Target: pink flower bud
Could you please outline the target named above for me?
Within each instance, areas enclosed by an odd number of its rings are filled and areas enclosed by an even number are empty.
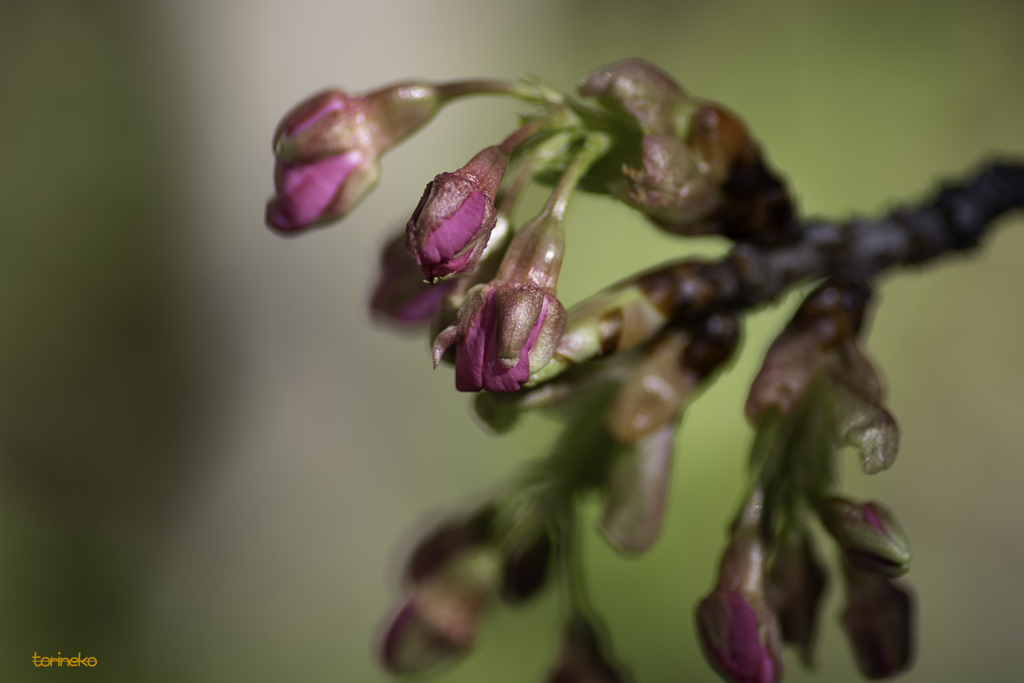
[[[911,558],[908,539],[891,512],[879,503],[871,502],[860,504],[842,498],[834,497],[822,502],[820,510],[821,519],[825,527],[841,547],[847,560],[859,569],[891,577],[900,576],[908,571]]]
[[[411,326],[426,323],[433,317],[443,299],[453,287],[455,282],[447,282],[432,286],[423,281],[421,270],[405,248],[405,237],[404,232],[387,243],[382,253],[380,273],[370,301],[371,312],[392,321]]]
[[[865,677],[871,679],[889,678],[907,670],[912,666],[914,644],[915,618],[913,601],[910,594],[892,581],[882,576],[846,567],[844,573],[846,583],[847,605],[841,620],[851,646],[857,666]]]
[[[438,335],[433,344],[435,366],[449,346],[456,345],[456,388],[460,391],[478,391],[482,389],[499,392],[516,391],[528,380],[531,370],[540,367],[549,360],[564,327],[565,313],[558,299],[543,291],[528,287],[482,285],[470,290],[460,311],[457,325],[447,328]]]
[[[414,673],[426,670],[447,659],[470,650],[475,639],[479,621],[487,607],[496,595],[500,584],[500,563],[496,552],[491,547],[470,547],[454,554],[415,581],[412,592],[392,619],[382,642],[382,657],[385,667],[396,673]]]
[[[375,158],[364,150],[356,149],[345,153],[303,163],[277,162],[275,168],[275,182],[276,196],[269,200],[266,209],[266,223],[272,228],[283,233],[293,233],[342,218],[373,188],[379,177],[379,167]]]
[[[724,678],[735,683],[777,683],[782,677],[783,669],[777,619],[766,604],[751,601],[741,593],[722,590],[716,590],[698,605],[697,618],[699,634],[705,653],[715,670]]]
[[[716,589],[698,605],[696,617],[699,636],[706,655],[715,670],[725,679],[737,683],[777,683],[783,676],[783,664],[779,623],[776,615],[765,600],[763,584],[766,549],[752,528],[740,528],[723,554]]]
[[[423,195],[407,226],[407,247],[418,263],[428,281],[467,274],[475,267],[496,224],[497,216],[494,199],[504,177],[508,161],[507,155],[497,147],[489,147],[479,153],[464,167],[453,173],[442,173],[427,185]]]
[[[429,121],[440,107],[444,100],[433,85],[425,83],[404,83],[387,87],[363,96],[351,96],[337,90],[326,91],[312,96],[290,111],[279,124],[274,137],[276,195],[266,205],[266,222],[271,228],[286,233],[293,233],[342,218],[374,187],[379,177],[378,158],[382,153]]]
[[[384,636],[381,651],[381,659],[384,666],[388,671],[398,674],[408,674],[426,671],[442,663],[469,651],[469,647],[453,640],[445,633],[425,619],[420,608],[412,599],[402,605],[392,619]]]

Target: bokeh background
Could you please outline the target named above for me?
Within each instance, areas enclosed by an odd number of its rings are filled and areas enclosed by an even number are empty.
[[[432,519],[477,500],[545,449],[556,428],[538,417],[500,441],[477,428],[447,369],[431,371],[424,340],[372,326],[365,304],[380,245],[408,217],[426,181],[501,138],[514,122],[515,103],[485,100],[459,103],[385,160],[383,183],[343,225],[284,241],[262,227],[263,204],[272,189],[270,137],[279,116],[301,97],[332,83],[356,91],[410,76],[441,79],[533,73],[567,89],[592,68],[633,55],[655,61],[699,94],[738,110],[790,180],[805,211],[837,216],[876,212],[929,193],[939,179],[964,173],[990,154],[1024,154],[1024,3],[1008,1],[841,2],[522,0],[516,3],[418,0],[0,0],[0,681],[385,681],[374,661],[375,638],[397,594],[398,566],[411,539]],[[869,479],[847,460],[844,486],[852,496],[885,500],[912,538],[921,634],[914,681],[1010,681],[1024,678],[1024,519],[1021,515],[1024,431],[1024,218],[1004,220],[976,254],[886,277],[868,346],[887,374],[893,410],[903,425],[903,447],[894,469]],[[584,540],[590,586],[617,648],[642,683],[716,680],[697,649],[691,613],[711,584],[728,514],[737,501],[751,433],[740,415],[744,393],[766,345],[798,300],[750,317],[742,360],[688,412],[678,445],[669,515],[660,542],[640,561],[617,557],[592,530]],[[629,211],[598,198],[580,197],[571,205],[561,295],[569,304],[642,267],[692,252],[721,253],[723,243],[681,241],[657,234]],[[555,657],[559,604],[550,590],[524,609],[494,611],[473,654],[439,681],[539,682]],[[834,582],[823,615],[818,670],[807,674],[790,658],[788,680],[858,681],[838,620],[842,593]],[[96,670],[36,669],[29,657],[59,652],[98,657]]]

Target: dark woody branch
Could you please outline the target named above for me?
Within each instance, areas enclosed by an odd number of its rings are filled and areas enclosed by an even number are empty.
[[[946,253],[967,250],[976,246],[990,227],[1004,214],[1024,207],[1024,162],[1001,161],[987,164],[966,181],[946,184],[935,197],[918,206],[901,207],[878,219],[870,220],[856,219],[843,223],[811,218],[803,223],[800,240],[793,244],[766,250],[740,244],[729,254],[728,265],[738,283],[734,294],[719,302],[721,306],[750,307],[775,299],[790,286],[799,282],[840,274],[867,279],[890,267],[923,263]]]
[[[986,164],[975,176],[963,182],[946,184],[934,197],[919,206],[903,206],[876,220],[853,219],[844,223],[811,218],[799,224],[796,240],[781,245],[760,247],[747,243],[737,244],[725,258],[715,261],[689,259],[673,262],[624,281],[572,308],[568,313],[567,329],[550,362],[531,376],[528,387],[540,384],[583,362],[629,350],[654,338],[668,323],[685,324],[723,310],[744,311],[775,300],[794,285],[834,276],[867,280],[889,267],[919,264],[944,254],[973,248],[1001,215],[1024,207],[1024,163],[1005,161]]]

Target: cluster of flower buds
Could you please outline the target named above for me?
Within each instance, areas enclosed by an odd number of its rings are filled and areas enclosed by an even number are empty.
[[[899,427],[885,406],[883,384],[860,344],[870,292],[866,278],[892,262],[912,262],[970,243],[993,216],[1022,203],[1014,194],[1022,176],[1012,164],[994,166],[977,180],[975,190],[947,189],[932,205],[873,231],[797,221],[791,196],[742,121],[725,107],[690,95],[671,76],[645,61],[633,59],[595,70],[580,81],[577,98],[563,96],[537,80],[398,84],[355,97],[331,90],[303,102],[285,117],[274,136],[276,196],[267,204],[267,224],[282,233],[294,233],[344,217],[378,180],[380,155],[424,125],[450,99],[471,94],[509,94],[536,107],[502,143],[484,148],[460,169],[433,177],[401,235],[386,243],[370,304],[375,317],[429,328],[433,362],[454,364],[456,390],[477,393],[475,411],[498,434],[511,428],[526,410],[547,409],[566,422],[550,455],[514,493],[434,532],[414,551],[406,573],[408,593],[383,638],[383,663],[394,673],[417,673],[470,650],[482,615],[498,598],[511,605],[530,598],[545,584],[555,554],[568,581],[572,609],[550,683],[617,683],[630,677],[598,637],[599,621],[585,605],[570,542],[574,505],[585,492],[602,495],[600,531],[618,552],[645,552],[657,539],[666,510],[676,433],[686,408],[735,354],[743,311],[811,277],[829,277],[810,293],[768,350],[751,387],[744,410],[755,429],[748,496],[732,526],[713,591],[696,607],[700,641],[713,668],[730,682],[775,683],[783,677],[782,643],[798,647],[805,665],[812,665],[820,605],[829,580],[813,546],[811,524],[819,523],[838,546],[848,604],[842,620],[862,673],[873,679],[906,671],[913,656],[914,605],[907,591],[892,581],[910,568],[909,542],[892,513],[878,502],[852,502],[835,493],[838,452],[853,447],[869,475],[891,467],[898,451]],[[719,235],[740,243],[721,261],[681,260],[633,276],[565,310],[556,292],[565,250],[564,212],[576,190],[605,194],[637,210],[657,226],[676,235]],[[517,200],[530,182],[552,188],[540,214],[518,226],[511,217]]]
[[[349,213],[376,184],[380,174],[379,159],[382,154],[424,126],[448,102],[457,97],[473,94],[508,91],[504,84],[488,82],[457,82],[440,84],[423,81],[397,83],[363,95],[350,95],[340,90],[328,90],[314,95],[299,104],[284,116],[274,135],[273,146],[276,161],[274,176],[276,195],[267,203],[266,218],[267,225],[283,234],[292,233],[339,220]]]
[[[751,474],[758,497],[756,504],[748,500],[740,519],[756,508],[758,515],[759,542],[772,549],[771,567],[767,568],[765,596],[780,624],[782,640],[799,648],[805,665],[811,665],[821,598],[827,583],[825,572],[816,556],[807,524],[812,513],[839,546],[848,602],[843,621],[861,671],[870,678],[883,678],[902,672],[909,666],[913,617],[907,593],[890,580],[907,572],[911,560],[908,540],[892,513],[878,502],[857,503],[832,494],[836,454],[843,445],[859,448],[865,471],[872,474],[891,465],[896,454],[898,434],[894,420],[882,405],[881,381],[857,345],[870,292],[857,281],[833,280],[812,291],[770,349],[752,386],[746,406],[747,415],[758,429],[751,455]],[[711,648],[706,647],[711,661],[729,681],[771,681],[723,668]],[[728,559],[736,544],[735,535],[725,553]]]
[[[527,492],[484,507],[469,517],[444,523],[421,541],[411,555],[406,566],[405,580],[410,590],[390,621],[382,642],[382,660],[387,669],[396,673],[415,673],[427,670],[471,651],[481,618],[495,600],[500,599],[507,604],[519,604],[536,595],[547,581],[553,548],[544,502]]]

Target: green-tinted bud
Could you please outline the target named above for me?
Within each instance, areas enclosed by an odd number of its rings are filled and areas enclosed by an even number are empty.
[[[605,488],[604,509],[600,524],[605,536],[614,547],[625,552],[638,554],[646,551],[656,539],[660,531],[665,512],[670,484],[676,424],[672,421],[646,436],[617,455],[609,473]]]
[[[911,558],[908,538],[891,512],[879,503],[871,502],[860,504],[841,498],[836,497],[823,500],[819,511],[823,524],[841,547],[847,560],[856,567],[889,577],[901,576],[908,571]]]

